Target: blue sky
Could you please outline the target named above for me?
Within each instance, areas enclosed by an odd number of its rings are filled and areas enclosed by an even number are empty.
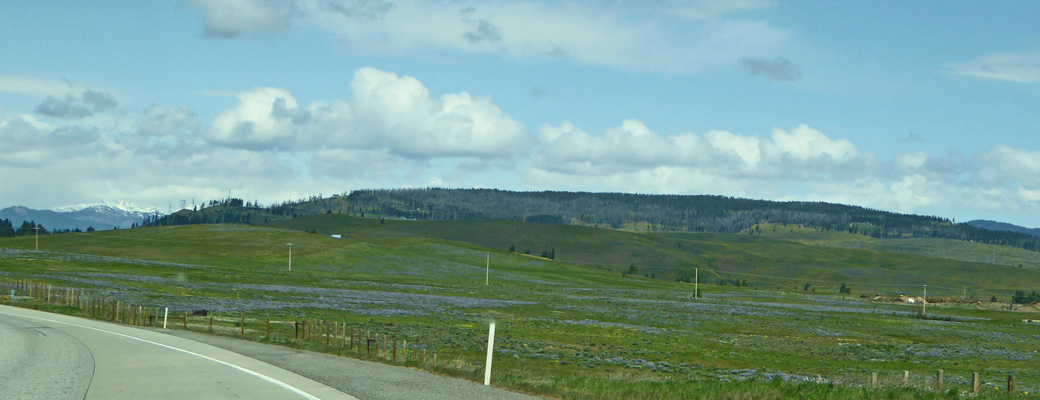
[[[1035,22],[1040,4],[1030,1],[805,2],[774,0],[699,1],[691,0],[569,2],[543,1],[308,0],[192,0],[186,1],[2,2],[0,10],[0,204],[41,208],[123,201],[164,210],[171,204],[233,195],[266,203],[357,189],[431,186],[725,195],[776,200],[832,201],[895,211],[969,219],[996,219],[1033,227],[1040,226],[1040,30]]]

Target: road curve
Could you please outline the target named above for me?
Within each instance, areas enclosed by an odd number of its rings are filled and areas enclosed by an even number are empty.
[[[0,305],[0,392],[5,398],[20,399],[215,399],[234,398],[257,399],[357,399],[352,396],[307,378],[246,356],[198,342],[153,331],[62,315]]]

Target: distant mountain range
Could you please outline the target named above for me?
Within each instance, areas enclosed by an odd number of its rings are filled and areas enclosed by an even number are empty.
[[[20,226],[23,221],[32,221],[48,230],[72,230],[79,229],[84,231],[90,228],[97,230],[110,230],[116,228],[129,228],[135,224],[140,224],[146,216],[154,216],[158,212],[153,209],[140,210],[131,208],[125,204],[118,204],[114,206],[105,205],[60,207],[54,210],[38,210],[20,206],[9,207],[0,210],[0,219],[9,219],[16,228]]]
[[[966,224],[979,228],[994,231],[1014,232],[1033,236],[1040,237],[1040,228],[1028,228],[1020,226],[1002,222],[987,220],[974,220],[966,222]]]

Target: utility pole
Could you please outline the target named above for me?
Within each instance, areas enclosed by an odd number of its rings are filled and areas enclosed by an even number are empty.
[[[289,272],[291,272],[292,260],[292,248],[293,244],[291,243],[288,244],[289,250],[288,269]]]
[[[927,294],[927,285],[922,285],[924,286],[923,290],[924,290],[922,305],[922,314],[926,314]]]

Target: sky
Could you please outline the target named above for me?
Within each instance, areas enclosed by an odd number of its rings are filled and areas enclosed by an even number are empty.
[[[0,207],[19,205],[35,208],[125,202],[164,211],[229,195],[265,204],[361,189],[432,187],[718,195],[785,201],[826,201],[957,220],[993,219],[1031,227],[1040,227],[1040,23],[1040,1],[918,1],[834,2],[767,0],[466,1],[408,0],[224,0],[78,2],[41,0],[0,2]]]

